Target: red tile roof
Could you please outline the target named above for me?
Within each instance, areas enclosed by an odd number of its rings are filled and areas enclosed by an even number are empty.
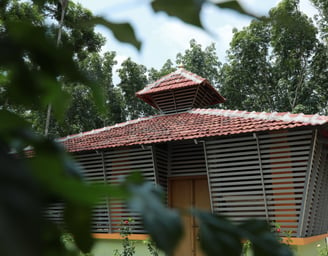
[[[148,85],[143,89],[137,92],[136,95],[150,94],[153,93],[157,92],[164,91],[181,88],[186,87],[194,86],[202,83],[208,80],[205,79],[182,68],[181,68],[176,71],[164,76],[158,80],[153,83]]]
[[[300,127],[323,125],[328,124],[328,116],[310,115],[283,113],[265,113],[211,109],[194,109],[187,112],[169,115],[160,115],[143,118],[91,131],[73,135],[58,139],[70,152],[82,151],[125,146],[148,144],[191,139],[247,133],[274,130],[290,129]]]
[[[156,97],[154,98],[155,95],[161,95],[170,91],[175,91],[175,92],[179,90],[181,95],[181,89],[185,89],[202,85],[207,93],[208,91],[209,103],[211,105],[225,102],[226,99],[218,93],[216,89],[210,84],[208,80],[186,70],[180,67],[179,69],[161,78],[153,83],[148,85],[143,89],[137,92],[136,96],[143,100],[154,107],[158,109],[160,107],[156,103]],[[171,96],[171,94],[164,94],[166,98]],[[160,100],[163,101],[163,95]],[[199,107],[204,107],[202,106],[196,106]],[[185,101],[185,98],[182,100]],[[193,98],[190,99],[193,101]],[[204,95],[201,97],[205,97]]]

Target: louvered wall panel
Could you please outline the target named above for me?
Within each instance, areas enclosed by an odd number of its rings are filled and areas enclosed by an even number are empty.
[[[318,140],[314,145],[313,158],[313,162],[311,166],[311,174],[309,178],[309,182],[306,201],[305,202],[305,210],[303,227],[300,231],[302,236],[311,236],[326,233],[328,228],[328,222],[326,214],[328,209],[328,189],[327,185],[328,179],[328,175],[327,150],[325,145]]]
[[[314,235],[327,233],[328,227],[327,218],[328,192],[328,188],[327,184],[328,184],[327,152],[325,148],[321,152],[321,163],[319,171],[319,173],[318,194],[316,198],[314,198],[314,212],[312,217],[314,220],[314,222],[312,234]]]
[[[305,194],[303,200],[303,215],[300,219],[300,226],[299,231],[300,235],[305,237],[312,233],[313,229],[312,227],[314,220],[312,217],[314,206],[314,198],[316,197],[318,180],[319,180],[319,167],[321,164],[321,152],[322,148],[321,148],[316,140],[313,144],[313,148],[312,150],[313,154],[312,158],[313,158],[312,162],[310,161],[308,165],[308,172],[307,181],[305,184],[304,192]]]
[[[169,176],[173,177],[174,176],[189,176],[202,175],[206,175],[206,165],[203,147],[202,143],[196,144],[192,141],[189,142],[169,144],[169,156],[170,160],[169,163]]]
[[[134,148],[120,149],[102,152],[103,151],[97,152],[96,151],[77,154],[73,156],[81,166],[83,171],[82,175],[87,183],[105,183],[116,184],[120,181],[127,175],[134,171],[140,171],[146,180],[155,184],[155,170],[153,161],[151,148],[143,149],[139,146]],[[142,227],[141,219],[139,215],[135,213],[131,213],[124,204],[123,202],[113,199],[112,200],[104,199],[103,202],[94,207],[93,211],[92,232],[97,233],[120,233],[121,222],[130,218],[134,220],[132,227],[133,233],[143,233],[145,232]],[[53,204],[45,211],[45,217],[58,223],[62,221],[63,204]]]
[[[266,218],[265,204],[263,191],[261,175],[256,141],[252,135],[239,138],[229,138],[207,141],[205,146],[207,156],[208,172],[210,183],[210,189],[212,193],[212,206],[215,213],[223,214],[232,220],[238,222],[254,217],[262,219]]]
[[[108,151],[104,152],[104,160],[106,172],[106,176],[110,184],[117,184],[124,176],[128,175],[134,171],[140,171],[146,180],[155,184],[155,170],[152,155],[152,151],[150,147],[143,149],[140,147],[130,147],[132,148],[121,149],[117,149],[112,151]],[[142,226],[141,218],[139,215],[128,210],[123,201],[111,199],[110,204],[110,208],[111,230],[112,233],[120,233],[121,222],[130,218],[133,218],[132,231],[134,233],[145,233],[145,232]]]
[[[102,152],[91,151],[91,152],[82,153],[74,155],[74,157],[79,164],[83,167],[83,176],[87,183],[106,183],[106,176],[104,168],[103,157]],[[103,199],[103,202],[96,205],[93,209],[93,217],[91,225],[92,232],[97,233],[110,233],[110,225],[109,212],[108,199]]]
[[[258,136],[258,144],[255,136],[251,135],[240,137],[229,137],[205,142],[209,178],[212,195],[212,204],[214,212],[222,214],[237,222],[253,217],[262,219],[266,219],[271,223],[278,223],[281,227],[282,231],[292,231],[294,236],[296,236],[302,201],[302,198],[310,152],[312,135],[312,131],[291,131],[287,133],[279,133],[263,134]]]
[[[328,227],[328,220],[327,216],[328,208],[328,185],[327,187],[328,181],[328,152],[327,145],[324,145],[323,156],[324,162],[320,171],[324,174],[323,177],[322,182],[321,180],[322,195],[320,199],[317,203],[318,205],[319,203],[319,214],[317,226],[320,227],[318,233],[323,234],[323,233],[327,233]]]
[[[102,157],[101,153],[94,152],[82,153],[73,155],[74,158],[82,168],[81,167],[82,173],[81,173],[86,183],[104,183],[105,180]],[[93,220],[91,226],[92,232],[99,233],[109,232],[109,212],[107,204],[105,198],[103,203],[96,206],[93,210]],[[53,203],[46,209],[45,214],[46,218],[57,223],[63,223],[63,211],[64,205],[61,203]]]
[[[86,182],[91,183],[104,183],[105,179],[104,173],[104,169],[103,165],[102,156],[101,152],[97,153],[96,151],[86,153],[82,153],[74,155],[74,159],[80,164],[83,169],[83,178],[84,176]]]
[[[190,109],[192,106],[194,100],[194,96],[196,92],[197,87],[194,86],[192,87],[180,89],[172,90],[168,92],[162,92],[154,94],[152,96],[156,105],[160,108],[162,112],[167,113],[181,112],[183,110]]]
[[[63,224],[63,211],[64,207],[63,203],[59,202],[55,203],[52,203],[45,209],[43,214],[44,218],[45,218],[50,221],[57,224]]]
[[[168,155],[167,144],[163,145],[160,145],[154,146],[154,150],[156,169],[157,170],[158,182],[164,190],[166,193],[167,189],[167,185],[168,167]]]
[[[306,131],[289,131],[272,133],[259,136],[261,159],[265,183],[265,190],[269,212],[269,220],[280,225],[282,232],[293,232],[291,236],[296,236],[297,234],[302,203],[306,176],[311,149],[312,130]]]

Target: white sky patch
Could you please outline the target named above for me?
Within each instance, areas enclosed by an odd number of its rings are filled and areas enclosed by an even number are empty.
[[[118,69],[121,68],[121,64],[127,59],[129,58],[128,56],[118,55],[115,57],[115,61],[118,63],[115,65],[114,64],[113,71],[113,81],[114,85],[117,85],[120,81],[120,79],[118,73]]]
[[[249,11],[257,15],[263,16],[261,15],[267,15],[269,10],[273,7],[275,7],[279,1],[275,0],[239,0],[242,6]]]
[[[218,28],[216,32],[218,36],[220,43],[216,46],[218,55],[221,62],[225,62],[226,55],[226,51],[229,49],[229,45],[231,41],[232,35],[233,26],[229,25],[224,25],[226,26],[220,27]]]
[[[305,13],[310,17],[314,17],[314,15],[318,14],[318,11],[311,2],[307,0],[302,0],[304,1],[300,1],[300,10]]]
[[[215,40],[210,37],[207,33],[191,26],[187,26],[180,21],[174,19],[170,19],[170,20],[157,25],[155,29],[148,30],[147,36],[147,40],[145,40],[143,49],[142,53],[146,59],[142,59],[147,65],[155,60],[158,62],[158,65],[154,65],[155,68],[160,68],[165,62],[168,59],[175,61],[177,53],[181,52],[182,53],[189,48],[189,41],[193,38],[204,47],[208,45]]]

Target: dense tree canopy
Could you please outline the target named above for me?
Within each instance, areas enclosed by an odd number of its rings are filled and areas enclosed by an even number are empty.
[[[190,42],[190,49],[185,50],[184,54],[180,53],[177,54],[176,61],[177,65],[181,65],[186,69],[194,73],[198,74],[198,75],[207,79],[211,82],[213,86],[218,86],[219,82],[219,72],[221,64],[216,53],[216,49],[214,43],[208,46],[203,50],[201,45],[196,42],[193,38]]]
[[[328,37],[328,2],[324,0],[311,0],[311,1],[316,7],[319,13],[316,19],[318,22],[320,27],[322,39],[326,40],[325,41],[325,43],[327,43]]]
[[[65,11],[63,26],[63,34],[60,42],[70,47],[71,47],[75,54],[75,58],[82,60],[87,57],[88,53],[93,52],[99,52],[101,48],[105,42],[105,38],[99,33],[95,32],[94,27],[96,26],[91,21],[93,18],[92,12],[82,7],[81,4],[76,4],[72,1],[68,1],[68,5]],[[40,12],[46,17],[52,21],[49,27],[52,35],[56,38],[57,33],[60,19],[61,17],[62,6],[59,2],[60,1],[49,1],[43,8],[40,8]]]
[[[135,119],[141,116],[146,116],[155,113],[154,109],[147,104],[140,100],[141,99],[136,98],[135,93],[140,90],[144,88],[144,86],[148,83],[146,71],[147,72],[146,67],[138,64],[134,62],[129,58],[123,62],[120,69],[118,70],[119,76],[121,80],[118,86],[122,90],[124,99],[126,115],[126,119]]]
[[[317,37],[318,31],[311,19],[299,11],[298,0],[285,0],[270,11],[269,18],[253,21],[249,26],[239,31],[235,31],[228,53],[228,61],[221,71],[221,92],[228,99],[227,107],[240,109],[260,111],[284,111],[309,113],[324,112],[321,107],[323,102],[319,95],[324,89],[325,85],[321,83],[313,87],[314,76],[311,72],[320,61],[316,62],[314,57],[319,58],[326,58],[319,52],[322,46]]]

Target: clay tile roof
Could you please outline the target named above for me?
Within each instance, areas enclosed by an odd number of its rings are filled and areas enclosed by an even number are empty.
[[[200,84],[205,81],[206,81],[206,79],[201,77],[182,68],[179,68],[179,69],[172,73],[171,73],[148,85],[143,89],[137,92],[136,95],[139,96],[146,94],[149,94],[157,92],[175,89],[186,87],[188,87]]]
[[[160,111],[164,113],[181,112],[181,110],[185,111],[187,109],[202,107],[219,103],[222,103],[226,100],[219,93],[210,83],[207,79],[201,77],[182,68],[179,69],[161,78],[155,82],[148,85],[143,89],[137,92],[136,96]]]
[[[159,143],[173,141],[231,135],[274,130],[290,129],[299,127],[328,125],[328,116],[281,113],[251,112],[214,109],[193,109],[187,112],[168,115],[160,115],[142,118],[103,128],[69,136],[57,140],[66,147],[69,152],[84,151],[105,148],[112,148],[126,146]]]

